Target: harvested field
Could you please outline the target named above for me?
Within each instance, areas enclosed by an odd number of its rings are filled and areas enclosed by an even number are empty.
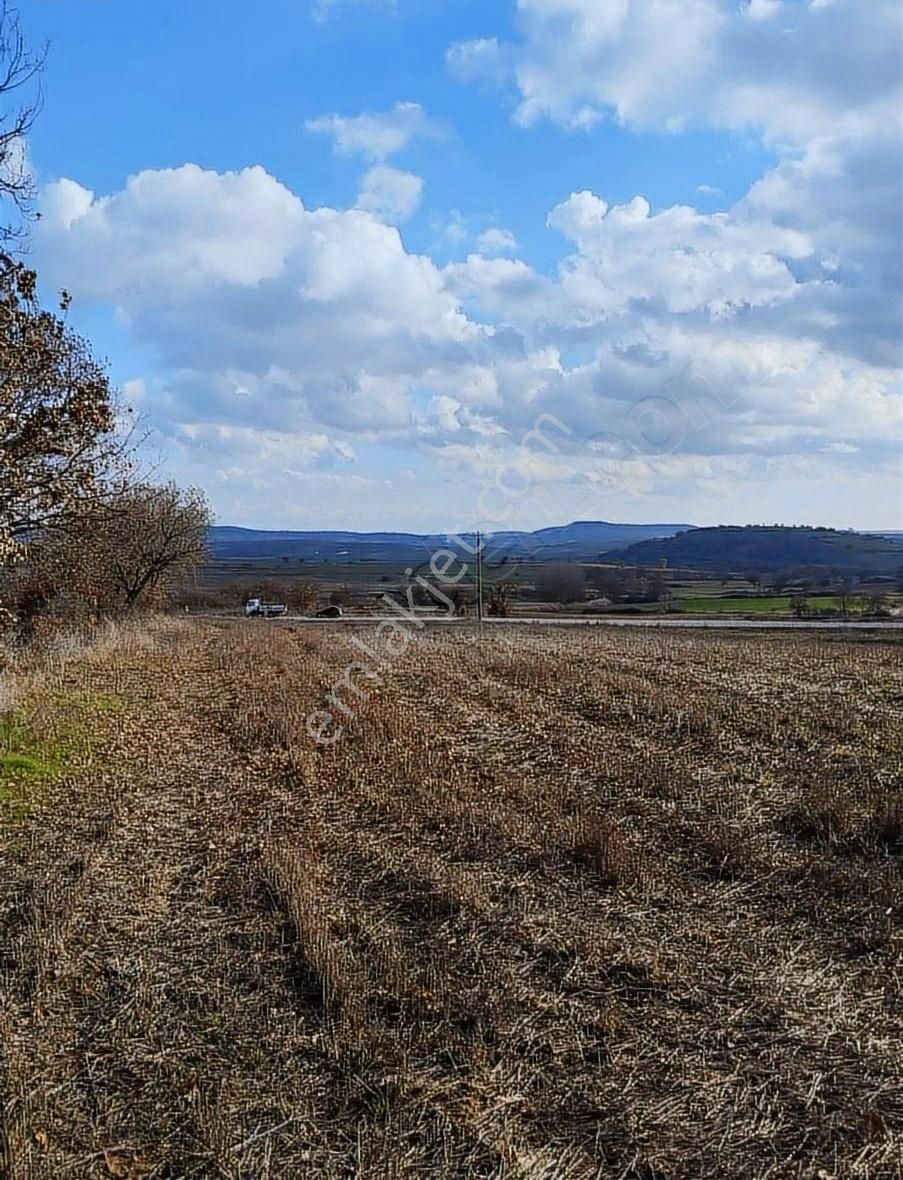
[[[903,1167],[900,1020],[901,821],[903,817],[903,646],[800,634],[652,633],[646,631],[423,633],[373,681],[355,673],[362,695],[340,690],[351,714],[333,745],[315,745],[306,720],[327,698],[376,632],[187,622],[159,627],[147,644],[79,656],[15,708],[58,754],[40,782],[10,771],[16,805],[2,814],[0,953],[4,1178],[506,1177],[528,1180],[897,1177]]]

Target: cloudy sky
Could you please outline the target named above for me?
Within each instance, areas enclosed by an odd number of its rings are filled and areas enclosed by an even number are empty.
[[[29,145],[43,212],[29,248],[48,292],[64,286],[76,297],[71,319],[109,360],[114,379],[153,430],[151,458],[168,477],[205,486],[223,523],[296,528],[387,528],[538,527],[580,517],[627,521],[826,523],[844,527],[901,528],[900,4],[894,0],[270,0],[254,7],[234,0],[160,0],[152,5],[90,0],[34,0],[21,15],[31,44],[50,40],[43,110]]]

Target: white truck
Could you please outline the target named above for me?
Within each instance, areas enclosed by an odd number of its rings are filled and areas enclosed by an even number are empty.
[[[246,617],[274,617],[285,615],[287,611],[287,607],[285,604],[264,602],[261,598],[251,598],[245,603],[244,612]]]

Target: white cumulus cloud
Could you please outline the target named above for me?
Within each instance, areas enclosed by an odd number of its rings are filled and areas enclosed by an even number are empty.
[[[362,179],[356,207],[373,213],[385,221],[392,223],[404,221],[414,213],[420,204],[423,187],[423,178],[409,172],[395,169],[386,165],[377,165],[366,172]]]
[[[702,309],[718,318],[742,308],[773,304],[794,297],[799,289],[788,260],[807,258],[813,251],[804,233],[777,227],[765,220],[740,220],[728,214],[702,214],[689,206],[674,206],[654,215],[647,200],[639,196],[624,205],[610,207],[597,195],[584,191],[573,194],[549,213],[549,225],[565,234],[579,249],[564,265],[564,285],[578,297],[596,303],[603,313],[625,310],[631,300],[660,301],[669,312],[679,313]]]
[[[415,102],[398,102],[389,111],[372,113],[367,112],[354,116],[327,114],[307,121],[305,125],[309,132],[330,136],[333,140],[336,153],[345,156],[360,155],[374,161],[381,161],[402,150],[414,139],[419,137],[438,138],[444,134],[441,126],[429,118],[421,105]]]
[[[450,67],[463,81],[485,77],[497,81],[501,72],[513,78],[519,94],[518,120],[527,125],[544,116],[569,126],[587,126],[608,114],[628,125],[676,130],[694,123],[732,128],[759,127],[770,139],[800,143],[834,130],[895,118],[900,90],[900,11],[897,0],[838,0],[833,4],[780,3],[776,0],[606,0],[517,0],[519,40],[507,44],[480,38],[452,46],[447,56]]]
[[[477,245],[480,253],[487,255],[513,253],[518,249],[518,243],[516,237],[510,230],[497,227],[491,227],[480,234],[477,240]]]
[[[96,195],[70,179],[46,186],[34,244],[36,265],[48,284],[73,291],[76,311],[92,302],[113,307],[136,341],[156,357],[155,372],[135,374],[125,393],[149,417],[186,480],[212,481],[223,514],[263,512],[294,486],[336,499],[336,520],[354,501],[362,511],[390,510],[393,481],[360,469],[375,445],[421,451],[472,487],[493,454],[503,458],[542,413],[568,424],[560,455],[547,457],[534,475],[563,490],[554,514],[617,516],[624,502],[606,500],[613,490],[643,497],[651,515],[679,494],[689,503],[725,505],[730,483],[740,504],[755,482],[772,478],[765,465],[800,463],[800,487],[814,487],[840,458],[851,481],[866,469],[889,487],[901,403],[895,362],[882,351],[882,329],[859,327],[873,316],[875,289],[853,266],[869,254],[869,238],[846,240],[843,228],[856,215],[847,195],[832,195],[825,224],[807,198],[854,149],[838,157],[832,149],[783,162],[726,213],[706,214],[682,205],[654,211],[643,197],[611,206],[598,194],[576,191],[550,211],[549,226],[569,243],[558,271],[544,275],[519,258],[477,253],[441,269],[427,256],[409,252],[384,209],[313,209],[261,167],[220,174],[194,166],[141,172],[111,195]],[[686,417],[673,454],[646,453],[633,435],[634,407],[659,403],[670,398]],[[606,450],[606,469],[579,456],[586,438],[622,440]],[[871,217],[889,217],[887,192],[863,196]],[[436,522],[449,502],[449,489],[429,482]]]
[[[365,210],[306,209],[301,200],[259,167],[222,175],[187,164],[184,168],[139,173],[112,197],[98,197],[66,180],[46,188],[35,244],[47,282],[71,289],[78,300],[112,304],[139,342],[152,346],[174,378],[155,406],[162,421],[179,422],[198,416],[231,422],[243,418],[299,425],[312,421],[353,430],[400,429],[410,421],[409,386],[431,365],[441,365],[485,330],[469,322],[445,288],[442,274],[428,258],[407,253],[396,230]]]

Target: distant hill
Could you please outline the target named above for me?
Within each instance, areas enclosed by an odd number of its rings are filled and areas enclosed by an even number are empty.
[[[381,532],[256,530],[231,526],[215,526],[210,531],[210,544],[214,557],[220,560],[268,560],[343,561],[422,562],[441,547],[462,547],[461,542],[473,544],[473,534],[463,534],[458,540],[445,534],[414,534],[398,532]],[[579,521],[563,526],[532,531],[500,531],[487,538],[487,549],[493,556],[534,557],[550,560],[594,560],[602,553],[641,541],[668,536],[693,527],[687,524],[622,524],[598,521]]]
[[[531,544],[541,549],[544,557],[588,559],[625,545],[658,538],[666,538],[679,532],[693,529],[693,525],[669,523],[655,524],[620,524],[608,522],[577,521],[567,525],[541,529],[527,535]]]
[[[641,541],[619,550],[611,556],[632,564],[657,566],[664,562],[671,568],[727,573],[824,572],[887,575],[903,573],[903,538],[805,527],[749,526],[743,527],[721,526],[695,529],[664,538]]]

